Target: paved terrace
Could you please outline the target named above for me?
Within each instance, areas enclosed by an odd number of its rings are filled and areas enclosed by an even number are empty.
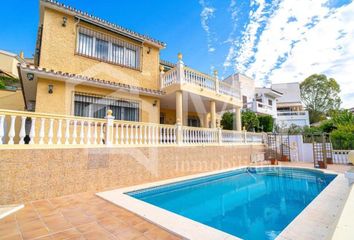
[[[17,212],[0,220],[0,239],[8,240],[21,239],[100,239],[139,240],[173,240],[181,238],[143,219],[128,211],[101,199],[91,192],[77,194],[54,198],[46,199],[25,203],[25,207]],[[328,165],[328,170],[335,171],[339,173],[345,172],[350,167],[343,165]],[[312,168],[312,164],[306,163],[281,163],[281,165],[307,167]],[[329,239],[330,235],[325,237]]]

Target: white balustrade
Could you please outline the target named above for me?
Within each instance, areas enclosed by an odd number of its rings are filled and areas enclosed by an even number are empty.
[[[333,150],[332,153],[333,159],[333,163],[338,164],[348,164],[349,162],[348,157],[348,153],[349,155],[350,150]]]
[[[59,119],[58,122],[57,137],[57,145],[61,145],[62,131],[62,119]]]
[[[48,144],[51,144],[49,145],[53,144],[53,132],[54,118],[53,120],[51,117],[49,126],[48,139]]]
[[[114,120],[107,130],[107,123],[108,119],[98,119],[37,113],[6,110],[0,110],[0,144],[16,145],[35,144],[42,145],[46,144],[50,145],[55,144],[56,146],[63,145],[90,145],[92,144],[107,145],[107,131],[109,131],[111,144],[118,145],[177,145],[177,136],[180,138],[178,144],[187,145],[211,144],[256,143],[261,143],[264,141],[263,134],[257,133],[252,133],[206,128],[202,128],[182,126]],[[36,126],[36,118],[40,120]],[[27,137],[30,140],[26,141]]]
[[[3,142],[4,135],[5,137],[4,129],[5,115],[0,115],[0,145],[3,144],[4,140]]]
[[[23,116],[21,118],[21,127],[19,136],[20,138],[19,144],[25,144],[24,137],[25,139],[26,133],[25,129],[26,121],[27,117]]]

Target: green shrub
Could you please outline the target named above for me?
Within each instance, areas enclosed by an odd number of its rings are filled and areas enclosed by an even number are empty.
[[[225,112],[222,117],[221,122],[222,129],[228,130],[232,130],[233,129],[234,113],[229,112]]]
[[[268,132],[272,132],[274,127],[274,120],[272,116],[268,115],[259,115],[258,118],[259,123],[259,127],[258,130],[261,131]]]
[[[321,124],[318,128],[318,130],[322,130],[321,131],[326,133],[330,133],[334,130],[338,128],[337,127],[333,121],[331,120],[326,120],[321,123]]]
[[[258,127],[259,129],[259,121],[257,116],[255,113],[248,109],[247,109],[243,111],[241,115],[242,122],[242,126],[244,126],[245,127],[247,131],[255,131]]]
[[[330,138],[334,149],[351,150],[353,150],[354,148],[354,124],[350,124],[350,125],[341,126],[339,127],[330,134]]]

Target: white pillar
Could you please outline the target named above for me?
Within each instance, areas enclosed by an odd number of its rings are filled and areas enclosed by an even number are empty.
[[[107,146],[111,146],[112,144],[112,132],[113,126],[114,116],[112,116],[112,110],[108,110],[105,119],[107,120],[106,124],[106,128],[105,143]]]
[[[210,105],[211,121],[211,128],[216,128],[216,105],[215,101],[210,101]]]
[[[236,107],[235,111],[236,125],[236,129],[237,131],[241,131],[242,130],[241,115],[241,109],[240,107]]]
[[[177,82],[181,83],[180,84],[184,83],[184,62],[182,61],[183,55],[180,53],[178,53],[178,61],[176,65],[177,73]]]
[[[183,102],[182,91],[176,91],[176,123],[178,124],[182,124],[183,120]]]

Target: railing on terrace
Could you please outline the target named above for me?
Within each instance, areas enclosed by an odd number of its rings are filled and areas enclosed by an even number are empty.
[[[216,91],[216,82],[214,78],[213,77],[203,73],[197,71],[190,68],[185,67],[184,70],[184,81],[191,84],[205,88],[210,89],[208,90]]]
[[[348,155],[350,151],[351,150],[332,150],[333,162],[333,163],[338,164],[349,164]]]
[[[109,145],[170,145],[218,144],[241,143],[263,143],[263,133],[257,133],[241,132],[207,128],[199,128],[176,125],[170,125],[125,121],[115,120],[109,113],[105,119],[87,118],[73,116],[46,114],[31,112],[4,110],[0,110],[0,146],[11,145],[25,145],[23,144],[35,145]]]
[[[221,94],[226,95],[237,98],[240,98],[240,89],[239,84],[233,85],[219,80],[217,76],[217,71],[214,76],[208,75],[185,66],[183,62],[179,60],[175,67],[166,72],[161,71],[160,82],[161,80],[161,88],[165,88],[172,85],[176,84],[180,84],[187,83],[216,92]]]
[[[283,112],[279,111],[281,112],[278,111],[277,115],[280,116],[307,116],[308,114],[308,112],[306,111],[289,111]]]

